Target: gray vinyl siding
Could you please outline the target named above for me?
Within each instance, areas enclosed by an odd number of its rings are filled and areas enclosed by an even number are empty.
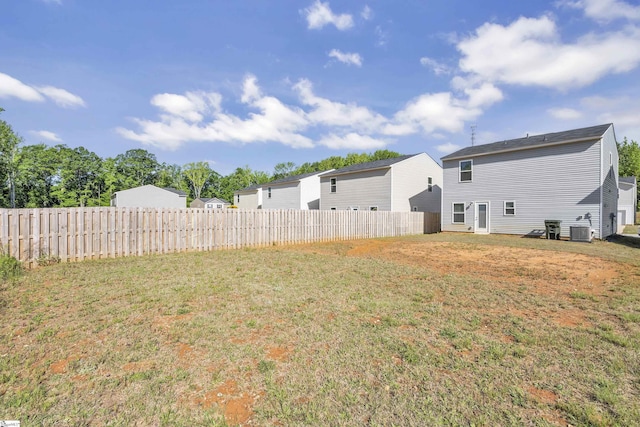
[[[119,191],[115,193],[111,201],[112,206],[121,207],[138,207],[161,208],[186,208],[186,196],[180,196],[179,194],[151,185],[146,185],[140,187]]]
[[[408,158],[392,166],[392,211],[411,211],[414,206],[421,212],[439,212],[441,203],[441,194],[443,179],[443,174],[441,166],[425,153]],[[428,177],[432,177],[433,186],[432,192],[428,192]]]
[[[321,177],[321,185],[320,210],[328,210],[332,208],[339,210],[344,210],[357,205],[360,210],[368,210],[370,206],[377,206],[379,211],[391,211],[391,172],[389,168],[383,169],[369,170],[332,176],[327,176]],[[331,178],[337,178],[337,189],[336,193],[330,193],[330,182]]]
[[[263,209],[300,209],[301,202],[300,201],[300,183],[297,181],[287,183],[279,184],[271,186],[267,184],[262,189],[262,198],[263,202],[262,205]],[[271,187],[271,198],[268,197],[268,188]]]
[[[602,148],[601,166],[602,198],[601,228],[600,233],[601,239],[617,232],[618,196],[618,155],[616,142],[613,127],[609,127],[603,136],[601,144]]]
[[[261,188],[247,192],[236,192],[234,195],[234,204],[240,209],[258,209],[262,208],[262,199]],[[240,198],[238,202],[238,194]]]
[[[489,202],[489,233],[526,234],[544,231],[544,219],[561,219],[561,235],[568,236],[570,225],[590,225],[599,237],[601,212],[600,203],[601,180],[599,168],[601,146],[599,141],[581,142],[473,157],[472,182],[459,182],[459,159],[444,160],[444,190],[442,208],[442,231],[474,232],[475,202]],[[465,225],[452,224],[452,203],[465,203]],[[517,213],[513,216],[504,216],[504,201],[515,201]]]

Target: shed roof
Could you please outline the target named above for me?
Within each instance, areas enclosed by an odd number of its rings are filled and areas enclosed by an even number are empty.
[[[356,164],[352,165],[342,168],[333,170],[322,174],[322,177],[362,171],[378,169],[390,167],[394,164],[423,153],[416,154],[406,155],[398,157],[378,160],[370,162]]]
[[[164,187],[163,190],[169,191],[173,193],[177,194],[180,196],[187,196],[187,193],[181,190],[176,189],[171,187]]]
[[[312,176],[319,175],[326,172],[327,171],[315,171],[317,172],[313,172],[302,174],[294,175],[278,179],[262,185],[264,186],[274,184],[279,184],[299,181],[305,178],[311,177]]]
[[[631,176],[629,177],[619,177],[619,182],[628,184],[635,185],[637,181],[635,176]]]
[[[601,138],[607,130],[612,124],[610,123],[601,125],[559,132],[530,136],[480,145],[467,147],[450,154],[441,158],[443,161],[448,160],[486,155],[500,152],[513,151],[543,146],[590,140],[591,139],[595,140]]]

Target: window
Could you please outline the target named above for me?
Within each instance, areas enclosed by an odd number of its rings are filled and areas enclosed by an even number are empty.
[[[505,217],[507,215],[514,216],[516,211],[516,205],[515,201],[505,201],[504,204],[504,213]]]
[[[213,204],[208,204],[207,203],[206,208],[210,209],[213,208]]]
[[[359,210],[359,206],[349,206],[348,210]]]
[[[427,190],[428,192],[432,192],[433,190],[433,179],[432,177],[428,177],[428,183]]]
[[[270,199],[272,196],[272,188],[270,187],[268,187],[268,198]]]
[[[464,161],[460,161],[459,166],[459,170],[460,172],[459,177],[459,181],[461,182],[472,181],[472,160],[466,160]]]
[[[336,193],[337,189],[337,178],[331,178],[330,181],[330,192],[332,193]]]
[[[218,204],[216,205],[217,209],[222,209],[223,207],[223,205],[222,204]]]
[[[370,206],[369,209],[371,211],[376,211],[378,210],[378,206]]]
[[[332,207],[329,209],[334,211],[338,209],[335,207]]]
[[[240,196],[238,193],[237,198],[237,203],[241,202],[240,201]]]
[[[416,212],[418,211],[418,207],[417,206],[413,206],[412,209],[412,211]]]
[[[464,203],[453,203],[452,219],[452,223],[457,224],[464,224],[465,222],[465,210]]]

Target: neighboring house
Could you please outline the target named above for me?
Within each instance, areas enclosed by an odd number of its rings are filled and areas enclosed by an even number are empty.
[[[312,209],[317,210],[320,206],[320,175],[326,171],[315,172],[287,177],[263,184],[262,189],[262,205],[263,209],[287,209],[308,210]]]
[[[321,184],[320,210],[343,210],[347,209],[358,210],[402,211],[440,212],[442,181],[442,167],[426,153],[422,153],[358,164],[324,173],[320,176]]]
[[[544,234],[546,220],[561,220],[561,236],[570,236],[570,226],[590,226],[596,238],[604,238],[616,232],[618,204],[618,155],[613,124],[598,126],[509,140],[464,148],[442,158],[444,173],[444,189],[441,222],[443,231],[532,235]]]
[[[234,192],[234,199],[232,204],[241,209],[262,209],[262,184],[256,184]]]
[[[194,200],[190,203],[190,208],[211,209],[222,209],[227,207],[231,204],[222,199],[217,198],[198,198]]]
[[[627,225],[633,225],[635,221],[635,217],[638,199],[637,198],[637,182],[636,177],[619,177],[619,188],[618,211],[618,224],[622,226]]]
[[[111,206],[118,207],[141,207],[164,208],[186,208],[187,194],[183,191],[171,188],[160,188],[153,185],[142,186],[116,192],[111,196]]]

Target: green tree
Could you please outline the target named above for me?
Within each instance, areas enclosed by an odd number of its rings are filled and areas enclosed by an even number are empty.
[[[72,149],[64,145],[56,145],[59,153],[60,167],[59,179],[51,192],[58,200],[59,206],[66,207],[100,206],[101,198],[104,186],[102,160],[98,155],[82,147]]]
[[[0,182],[2,186],[2,192],[0,196],[2,206],[16,208],[15,191],[16,181],[18,173],[18,168],[20,156],[20,145],[24,140],[15,133],[10,125],[3,120],[0,120]],[[0,108],[0,112],[5,111]]]
[[[115,157],[115,168],[119,181],[118,186],[120,190],[131,188],[154,183],[160,167],[155,155],[143,149],[132,149]]]
[[[288,176],[294,175],[296,170],[296,165],[292,162],[284,162],[276,164],[274,168],[274,172],[271,178],[273,180],[284,178]]]
[[[158,173],[157,173],[155,185],[162,188],[170,187],[182,190],[188,190],[188,186],[185,182],[181,166],[173,164],[162,163],[159,167]]]
[[[20,151],[20,162],[18,166],[18,174],[16,182],[16,203],[18,207],[35,208],[47,208],[56,206],[57,201],[52,194],[52,190],[59,175],[59,160],[58,151],[53,147],[49,147],[44,144],[31,145],[23,146]]]
[[[206,162],[194,162],[183,165],[182,171],[184,176],[189,183],[193,198],[196,199],[201,197],[201,193],[209,178],[212,172],[208,163]]]

